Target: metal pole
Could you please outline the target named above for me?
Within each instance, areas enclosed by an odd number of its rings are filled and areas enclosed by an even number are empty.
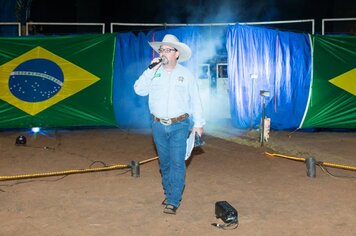
[[[253,107],[254,91],[254,80],[258,78],[258,75],[256,74],[252,74],[250,75],[251,81],[251,90],[250,107],[250,129],[253,129],[253,109],[254,105]]]
[[[265,118],[265,98],[266,97],[262,96],[263,101],[262,104],[262,112],[261,123],[262,121],[261,126],[261,146],[264,146],[264,132],[265,126],[264,122]]]
[[[254,90],[254,78],[252,78],[251,83],[252,83],[251,86],[251,91],[250,106],[250,129],[254,128],[253,127],[253,106]]]
[[[264,125],[265,117],[265,98],[270,96],[270,92],[265,90],[260,90],[260,94],[262,97],[262,113],[261,120],[260,131],[260,135],[261,141],[260,139],[261,145],[262,147],[264,144],[264,137],[265,123]]]

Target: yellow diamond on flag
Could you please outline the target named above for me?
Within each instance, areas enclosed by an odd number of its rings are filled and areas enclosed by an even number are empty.
[[[342,89],[350,93],[355,96],[356,96],[356,68],[353,69],[334,78],[330,80],[329,81],[329,82]]]
[[[10,104],[33,116],[61,101],[75,94],[100,80],[98,77],[70,62],[39,46],[0,66],[0,99],[5,101]]]

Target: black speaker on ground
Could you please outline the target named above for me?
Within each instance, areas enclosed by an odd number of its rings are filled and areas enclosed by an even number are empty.
[[[219,218],[226,223],[237,223],[238,221],[238,214],[235,208],[232,206],[226,201],[219,201],[215,203],[215,212],[216,218]]]

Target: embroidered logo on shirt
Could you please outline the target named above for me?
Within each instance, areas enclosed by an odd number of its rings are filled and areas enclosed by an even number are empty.
[[[179,76],[178,79],[179,82],[183,82],[184,81],[184,77],[183,76]]]
[[[153,80],[155,78],[161,77],[161,73],[155,73],[152,79]]]

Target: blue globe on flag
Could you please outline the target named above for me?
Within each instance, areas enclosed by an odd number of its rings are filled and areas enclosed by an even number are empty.
[[[63,85],[64,81],[64,76],[61,68],[57,64],[52,61],[47,59],[40,59],[34,59],[28,60],[18,65],[12,72],[9,79],[8,85],[11,92],[14,96],[23,101],[30,102],[40,102],[49,99],[54,96],[59,92]]]

